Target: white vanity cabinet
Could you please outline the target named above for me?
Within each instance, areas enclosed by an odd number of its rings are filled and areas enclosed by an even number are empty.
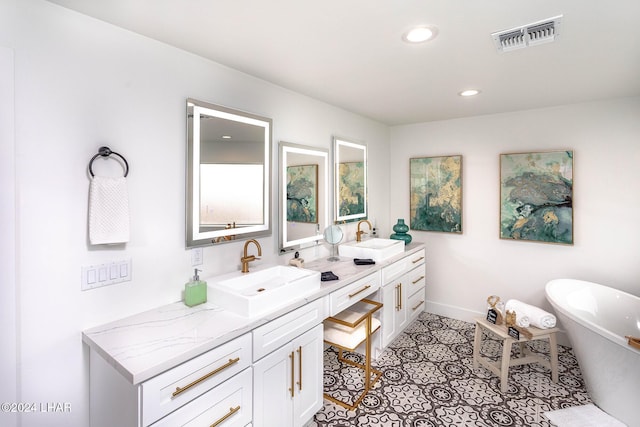
[[[408,273],[406,280],[408,291],[408,295],[406,309],[408,312],[408,323],[412,323],[426,307],[426,289],[425,285],[426,281],[424,258],[422,254],[422,260],[417,262],[421,263]],[[422,252],[424,255],[424,249]]]
[[[406,292],[403,297],[402,290],[402,281],[400,277],[399,280],[388,281],[382,288],[382,299],[383,303],[381,323],[382,347],[385,348],[399,333],[407,325],[407,312],[404,308],[406,305]]]
[[[254,410],[253,427],[299,427],[305,425],[323,405],[323,328],[321,323],[325,316],[324,299],[320,299],[276,319],[254,330],[253,398]]]
[[[421,249],[381,269],[382,285],[382,300],[383,304],[381,321],[382,337],[382,348],[387,347],[420,312],[424,310],[425,298],[425,250]]]
[[[213,425],[223,427],[245,427],[252,421],[252,369],[248,368],[222,384],[210,390],[203,395],[153,424],[152,427],[208,427]]]
[[[322,390],[323,366],[322,354],[323,346],[323,325],[318,325],[284,346],[271,353],[254,364],[254,427],[267,427],[272,426],[287,427],[302,426],[312,418],[314,414],[322,408],[323,402]]]
[[[373,349],[381,351],[425,308],[425,246],[412,244],[405,252],[377,265],[355,267],[350,259],[327,265],[324,261],[316,263],[317,271],[334,270],[341,280],[324,284],[317,293],[274,310],[266,317],[246,318],[220,308],[213,301],[191,308],[178,301],[83,331],[83,342],[90,347],[90,419],[92,427],[171,427],[175,426],[264,427],[303,427],[323,405],[323,320],[342,311],[363,298],[382,299],[383,308],[379,311],[383,330],[374,336]]]
[[[131,384],[99,355],[95,351],[91,351],[90,367],[91,373],[91,427],[116,425],[124,427],[171,426],[209,426],[221,420],[218,425],[226,427],[247,426],[252,420],[252,396],[251,335],[247,333],[166,371],[139,384]]]

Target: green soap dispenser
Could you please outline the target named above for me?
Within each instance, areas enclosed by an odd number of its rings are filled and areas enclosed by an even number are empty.
[[[194,275],[193,279],[189,282],[185,284],[184,297],[184,303],[190,307],[203,303],[207,302],[207,285],[206,281],[200,280],[198,272],[202,270],[194,269]]]

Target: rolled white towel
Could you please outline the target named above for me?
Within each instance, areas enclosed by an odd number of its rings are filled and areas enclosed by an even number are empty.
[[[552,314],[545,311],[539,308],[514,299],[506,301],[505,310],[514,311],[516,312],[516,322],[518,326],[524,327],[533,326],[542,329],[554,328],[556,324],[556,317]]]
[[[516,322],[517,326],[518,326],[526,328],[530,326],[531,324],[530,318],[526,315],[520,314],[520,313],[516,311]],[[514,311],[516,310],[512,310],[510,311]]]

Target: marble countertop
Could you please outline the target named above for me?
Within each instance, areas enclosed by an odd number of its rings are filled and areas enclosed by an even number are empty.
[[[374,265],[356,266],[351,258],[341,257],[340,261],[331,262],[324,259],[315,260],[304,264],[304,268],[322,272],[331,271],[338,276],[339,280],[322,282],[320,289],[314,293],[288,303],[259,318],[249,318],[237,315],[216,306],[214,301],[188,308],[182,301],[166,305],[83,331],[82,336],[83,342],[100,355],[132,384],[137,384],[256,328],[307,303],[323,297],[402,258],[423,248],[422,243],[412,243],[405,248],[404,253]]]

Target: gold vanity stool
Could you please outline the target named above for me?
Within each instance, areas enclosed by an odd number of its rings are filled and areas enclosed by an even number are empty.
[[[510,366],[514,366],[531,363],[538,363],[550,369],[553,382],[558,383],[558,356],[556,334],[559,330],[557,327],[546,329],[541,329],[533,327],[528,328],[532,335],[531,339],[522,336],[517,340],[509,335],[506,325],[498,325],[491,323],[484,318],[475,318],[476,325],[473,354],[473,366],[475,370],[481,364],[500,378],[500,389],[503,394],[507,391],[508,383],[508,371]],[[480,354],[482,343],[483,331],[493,334],[503,341],[502,357],[500,363],[492,361]],[[550,351],[549,360],[542,357],[529,351],[524,344],[524,342],[548,338]],[[511,348],[513,343],[518,343],[520,347],[520,351],[523,357],[511,359]]]
[[[382,303],[367,299],[363,299],[334,316],[324,319],[324,342],[338,349],[338,361],[360,368],[364,371],[364,388],[361,394],[351,403],[340,400],[324,392],[324,398],[352,411],[357,407],[382,374],[382,372],[371,367],[371,336],[379,329],[381,324],[379,320],[373,317],[374,313],[382,307]],[[361,364],[347,359],[343,357],[343,350],[354,351],[364,342],[365,344],[365,363]]]

